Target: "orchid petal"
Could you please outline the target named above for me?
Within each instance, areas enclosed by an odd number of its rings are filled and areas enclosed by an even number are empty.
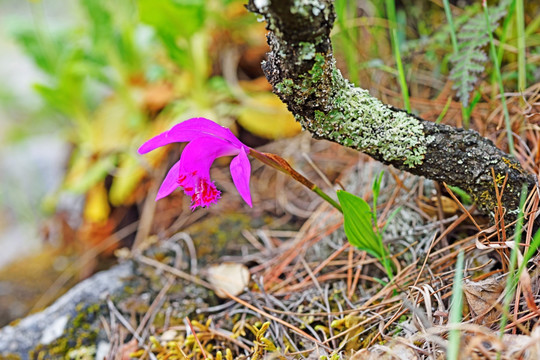
[[[180,162],[180,173],[186,173],[190,174],[196,172],[198,176],[209,178],[209,174],[210,168],[215,159],[219,157],[237,155],[242,147],[238,147],[225,140],[209,136],[204,136],[193,140],[187,144],[183,151]]]
[[[222,139],[230,142],[238,147],[244,146],[234,135],[230,130],[212,121],[205,118],[191,118],[174,126],[169,130],[162,133],[154,137],[142,144],[138,151],[140,154],[144,154],[157,148],[175,142],[186,142],[194,140],[202,136],[210,136]]]
[[[180,166],[180,161],[177,161],[171,168],[167,174],[161,185],[156,197],[156,201],[171,194],[175,189],[179,187],[178,181],[178,177]]]
[[[250,163],[245,150],[242,146],[238,155],[231,160],[230,169],[231,175],[234,183],[239,193],[246,203],[252,208],[252,203],[249,184],[250,180],[251,168]]]

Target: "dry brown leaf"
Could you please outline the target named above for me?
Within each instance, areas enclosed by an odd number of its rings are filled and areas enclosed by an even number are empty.
[[[228,298],[227,294],[220,289],[222,289],[235,296],[240,294],[249,283],[250,275],[248,268],[244,264],[230,263],[222,263],[222,264],[211,266],[207,271],[207,279],[216,289],[216,295],[222,298]]]
[[[173,90],[173,86],[169,83],[165,82],[156,82],[148,85],[145,89],[143,102],[144,108],[151,112],[157,112],[162,109],[167,105],[173,100],[175,95]]]
[[[119,350],[118,356],[115,358],[118,358],[122,360],[127,360],[132,359],[132,355],[138,348],[138,343],[136,339],[133,339],[128,342],[123,344]]]
[[[497,319],[500,313],[498,309],[495,306],[499,301],[500,296],[505,287],[505,278],[499,278],[493,277],[478,281],[464,280],[463,289],[468,306],[473,317],[473,321],[478,324],[489,326],[493,321]]]
[[[432,217],[438,216],[438,201],[437,197],[432,197],[431,199],[423,198],[418,202],[419,208],[427,214]],[[441,200],[442,210],[445,215],[454,215],[459,209],[459,205],[455,201],[450,198],[445,196],[441,196]]]

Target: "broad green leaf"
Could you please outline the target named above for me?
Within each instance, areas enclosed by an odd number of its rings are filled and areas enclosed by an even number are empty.
[[[385,252],[381,246],[381,241],[376,234],[373,229],[371,208],[366,201],[359,197],[342,190],[337,190],[337,196],[343,209],[344,221],[344,227],[345,233],[350,243],[360,249],[365,251],[378,258],[385,256]]]
[[[204,0],[138,0],[138,7],[141,21],[155,28],[159,34],[174,38],[179,37],[188,38],[200,30],[204,22],[204,12],[205,4]]]

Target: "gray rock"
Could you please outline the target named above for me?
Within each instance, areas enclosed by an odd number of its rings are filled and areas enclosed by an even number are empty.
[[[29,352],[40,345],[47,345],[63,335],[70,322],[78,313],[80,304],[87,306],[103,304],[108,296],[116,296],[123,293],[126,279],[133,274],[133,266],[131,262],[126,262],[105,271],[100,272],[78,284],[61,297],[54,303],[43,311],[24,318],[18,324],[0,329],[0,356],[11,354],[19,355],[23,359],[29,359]]]

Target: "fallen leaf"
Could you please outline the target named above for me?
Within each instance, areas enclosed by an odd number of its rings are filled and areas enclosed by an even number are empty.
[[[483,325],[489,326],[496,320],[500,314],[499,310],[493,305],[499,303],[499,298],[505,287],[505,278],[490,277],[484,280],[478,281],[464,280],[463,289],[468,306],[473,318],[473,322]]]
[[[423,198],[417,202],[420,208],[420,209],[430,216],[434,217],[438,215],[438,201],[437,197],[432,197],[431,199]],[[455,201],[450,198],[445,196],[441,196],[441,200],[442,210],[444,214],[448,216],[453,215],[459,210],[459,205]]]
[[[371,347],[367,349],[362,349],[354,354],[349,358],[352,360],[377,360],[384,359],[391,360],[395,359],[406,360],[415,360],[419,359],[419,358],[415,351],[410,347],[400,343],[396,342],[391,342],[385,345],[376,345]]]
[[[279,98],[271,93],[265,92],[254,95],[242,105],[242,109],[238,117],[238,123],[244,128],[250,132],[258,136],[269,139],[275,139],[294,136],[300,132],[301,128],[300,124],[296,122],[293,116]]]

